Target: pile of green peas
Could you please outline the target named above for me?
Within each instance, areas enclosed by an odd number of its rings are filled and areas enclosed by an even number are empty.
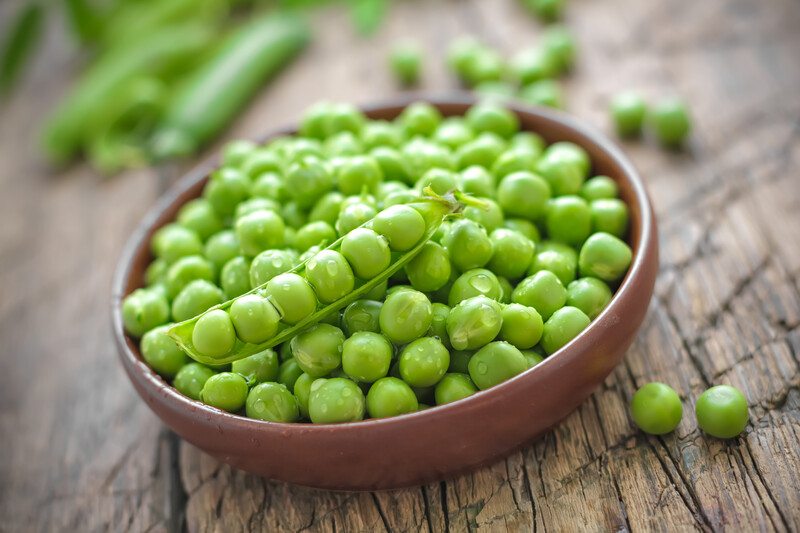
[[[184,205],[173,222],[156,231],[151,242],[154,259],[146,271],[146,286],[131,293],[121,305],[127,333],[139,338],[143,360],[184,395],[220,409],[267,421],[337,423],[399,415],[453,402],[508,380],[545,359],[578,335],[604,309],[630,266],[632,254],[626,240],[630,213],[611,177],[591,175],[592,164],[586,151],[573,143],[559,142],[548,145],[536,132],[520,131],[517,116],[493,100],[474,105],[463,116],[445,117],[427,103],[410,104],[394,121],[370,121],[352,105],[321,103],[306,111],[298,135],[275,138],[264,145],[239,140],[224,147],[221,168],[210,177],[201,197]],[[365,283],[417,243],[421,247],[397,273],[342,309],[336,309],[279,345],[224,365],[204,365],[189,359],[167,332],[174,322],[195,319],[194,345],[208,353],[222,353],[236,340],[259,342]],[[418,201],[423,189],[443,194],[456,189],[480,199],[482,207],[471,206],[441,223],[428,240],[420,236],[421,215],[407,205]],[[325,247],[340,241],[337,251]],[[263,287],[257,298],[250,290]]]

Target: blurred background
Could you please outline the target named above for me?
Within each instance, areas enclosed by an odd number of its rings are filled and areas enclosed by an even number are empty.
[[[5,0],[0,3],[0,337],[0,530],[212,529],[221,523],[231,532],[255,523],[302,529],[310,515],[314,528],[367,530],[381,523],[393,529],[471,529],[503,518],[510,530],[546,520],[553,529],[598,526],[620,529],[678,523],[710,528],[791,529],[797,506],[798,357],[800,315],[798,239],[800,97],[800,7],[796,0],[729,0],[642,2],[638,0],[287,0],[283,2],[236,0]],[[252,138],[295,121],[316,100],[377,103],[414,90],[442,94],[476,88],[560,107],[615,137],[607,109],[614,95],[634,89],[650,101],[677,96],[689,104],[694,130],[681,150],[663,150],[651,137],[620,142],[646,179],[659,218],[662,255],[661,275],[651,312],[627,359],[592,400],[545,439],[499,464],[440,486],[380,495],[323,495],[247,476],[215,462],[166,431],[128,385],[115,356],[109,323],[110,281],[122,246],[142,217],[171,183],[231,139]],[[637,383],[659,379],[696,393],[708,382],[725,379],[742,388],[753,403],[754,428],[744,451],[695,441],[690,431],[679,431],[670,441],[636,441],[621,413]],[[536,70],[536,52],[555,23],[574,39],[574,64],[543,73],[558,89],[524,94],[513,73],[519,61]],[[455,71],[448,60],[455,42],[470,35],[486,50],[479,75]],[[404,85],[390,59],[400,43],[412,43],[422,59],[418,83]],[[720,504],[719,486],[731,497]]]

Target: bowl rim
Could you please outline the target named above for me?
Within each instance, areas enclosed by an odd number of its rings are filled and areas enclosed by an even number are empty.
[[[162,193],[138,224],[124,246],[113,277],[111,300],[111,318],[113,334],[123,366],[130,371],[138,370],[148,385],[185,410],[205,415],[207,419],[257,431],[297,431],[309,433],[364,429],[380,426],[402,425],[423,417],[430,417],[430,424],[458,409],[468,409],[478,403],[497,399],[513,387],[525,386],[521,383],[534,372],[542,372],[541,367],[556,367],[564,364],[576,348],[605,327],[613,325],[626,295],[637,289],[637,279],[644,277],[647,257],[657,245],[656,224],[653,207],[639,172],[619,147],[598,129],[565,112],[512,100],[501,104],[518,115],[532,115],[561,126],[592,142],[618,166],[628,181],[640,214],[641,223],[638,241],[631,243],[633,258],[628,271],[606,307],[580,334],[538,364],[502,383],[454,402],[392,417],[333,424],[316,424],[309,422],[276,422],[260,420],[224,411],[183,395],[144,362],[137,348],[135,353],[131,346],[136,342],[125,333],[122,320],[121,305],[130,276],[135,256],[143,246],[149,248],[147,239],[164,211],[178,201],[180,197],[219,166],[220,155],[218,151],[194,166]],[[471,106],[481,100],[466,92],[437,94],[416,92],[356,107],[366,114],[404,108],[413,103],[422,101],[437,106]],[[283,135],[296,133],[299,119],[286,126],[271,129],[253,139],[259,143]]]

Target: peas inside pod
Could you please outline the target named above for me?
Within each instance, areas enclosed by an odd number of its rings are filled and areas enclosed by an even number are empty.
[[[352,105],[320,102],[306,111],[297,134],[274,138],[263,144],[232,142],[220,169],[210,175],[200,199],[193,200],[153,236],[145,286],[125,297],[120,310],[127,333],[139,339],[144,362],[185,396],[219,409],[268,422],[339,423],[394,416],[457,401],[495,386],[531,368],[573,340],[608,304],[629,268],[633,254],[626,241],[630,216],[613,178],[593,175],[591,158],[583,148],[567,141],[547,145],[535,132],[521,131],[518,117],[493,99],[475,105],[462,116],[443,116],[438,108],[420,101],[408,107],[394,121],[372,121]]]

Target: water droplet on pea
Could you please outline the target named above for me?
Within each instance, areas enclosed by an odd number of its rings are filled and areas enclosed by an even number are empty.
[[[477,363],[477,370],[478,374],[483,375],[487,373],[488,367],[486,363],[481,361]]]

